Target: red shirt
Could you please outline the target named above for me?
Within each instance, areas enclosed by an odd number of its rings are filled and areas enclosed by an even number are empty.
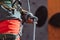
[[[18,34],[19,33],[20,27],[21,24],[19,20],[3,20],[5,21],[0,21],[0,34]]]

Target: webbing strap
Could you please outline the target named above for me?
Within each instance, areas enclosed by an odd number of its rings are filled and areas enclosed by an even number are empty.
[[[17,1],[18,3],[18,4],[22,5],[20,1],[21,0],[15,0],[12,4],[12,8]]]

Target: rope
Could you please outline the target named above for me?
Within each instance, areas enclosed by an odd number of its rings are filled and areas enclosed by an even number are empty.
[[[31,12],[30,4],[30,0],[27,0],[28,6],[28,11]]]

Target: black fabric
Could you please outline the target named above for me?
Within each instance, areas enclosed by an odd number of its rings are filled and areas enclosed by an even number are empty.
[[[49,23],[50,25],[54,25],[53,26],[58,28],[59,26],[60,28],[60,13],[57,13],[55,14],[50,18]]]
[[[4,40],[2,39],[7,40],[15,40],[17,35],[9,34],[0,34],[0,40]]]
[[[0,0],[0,2],[3,2],[5,0]]]
[[[0,4],[0,20],[3,18],[10,16],[12,15],[7,11],[2,8]]]
[[[11,11],[11,14],[9,11],[2,8],[0,4],[0,22],[1,20],[5,20],[16,19],[21,20],[20,15],[19,13],[14,13],[14,15]],[[18,15],[18,16],[17,17],[17,15]]]

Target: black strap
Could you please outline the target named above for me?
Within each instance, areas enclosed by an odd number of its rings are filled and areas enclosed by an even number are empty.
[[[12,8],[16,2],[16,0],[15,0],[13,4],[12,2]]]
[[[12,4],[12,8],[17,1],[19,2],[17,3],[21,5],[21,2],[19,0],[15,0]],[[14,14],[14,10],[12,10],[13,15]]]
[[[12,8],[17,1],[18,1],[19,4],[22,5],[20,1],[19,0],[15,0],[13,4],[12,2]]]

